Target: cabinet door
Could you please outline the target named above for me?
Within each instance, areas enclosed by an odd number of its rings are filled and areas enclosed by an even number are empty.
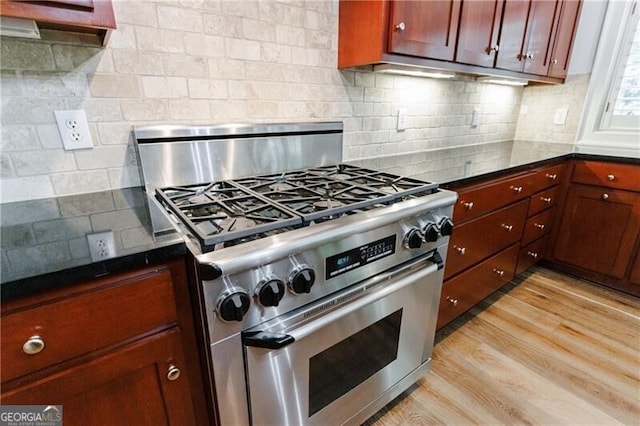
[[[524,61],[524,72],[532,74],[543,75],[547,75],[550,60],[549,58],[550,54],[551,36],[558,3],[554,1],[544,0],[536,0],[532,2],[525,41],[526,50],[522,53],[527,56]]]
[[[505,4],[499,44],[500,48],[497,55],[496,64],[497,68],[507,69],[522,72],[524,68],[523,53],[528,18],[531,5],[531,0],[507,0]]]
[[[452,61],[454,57],[456,40],[461,4],[461,0],[432,0],[428,1],[392,1],[389,31],[389,52],[429,58]]]
[[[554,252],[554,259],[591,271],[618,278],[623,277],[629,264],[634,244],[640,228],[640,195],[632,192],[596,187],[580,186],[571,186],[568,191]]]
[[[505,9],[499,45],[500,49],[497,56],[496,67],[515,71],[541,75],[547,75],[549,63],[549,48],[556,10],[557,2],[548,0],[506,0]]]
[[[59,372],[21,387],[7,391],[1,397],[2,404],[12,404],[63,405],[63,421],[66,426],[79,425],[86,426],[97,425],[186,425],[195,424],[189,384],[186,374],[173,372],[172,381],[168,377],[170,367],[184,368],[184,359],[181,348],[180,331],[173,329],[133,343],[123,348]]]
[[[567,74],[571,53],[572,43],[577,25],[579,12],[581,3],[580,0],[562,0],[560,11],[551,52],[548,75],[551,77],[564,78]]]
[[[504,0],[479,0],[477,1],[465,2],[462,4],[456,54],[456,62],[476,65],[488,67],[493,67],[495,63],[496,54],[499,49],[498,41],[498,37],[502,15]]]

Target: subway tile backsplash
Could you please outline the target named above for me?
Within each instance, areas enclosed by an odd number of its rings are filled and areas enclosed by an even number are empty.
[[[524,89],[476,83],[471,76],[449,81],[374,74],[369,66],[346,70],[337,70],[337,1],[280,2],[276,1],[184,1],[114,1],[117,26],[106,49],[63,42],[2,38],[2,94],[1,191],[2,203],[122,188],[140,185],[137,160],[132,145],[131,126],[158,124],[214,124],[232,122],[339,120],[344,121],[344,160],[394,167],[396,172],[442,181],[474,171],[497,168],[510,161]],[[85,109],[94,142],[93,150],[64,151],[55,125],[53,110]],[[407,130],[396,131],[397,108],[407,108]],[[530,128],[519,127],[520,140],[534,139]],[[479,126],[471,127],[473,109],[479,110]],[[561,136],[563,143],[571,136]]]

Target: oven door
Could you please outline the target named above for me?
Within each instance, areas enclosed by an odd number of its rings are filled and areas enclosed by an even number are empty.
[[[364,283],[350,290],[351,297],[345,302],[345,295],[321,301],[297,314],[294,326],[286,319],[277,319],[274,325],[243,332],[250,403],[251,420],[254,425],[264,424],[293,425],[308,424],[337,425],[352,420],[364,410],[371,414],[402,391],[396,385],[417,370],[426,371],[431,356],[442,280],[442,262],[435,263],[432,257],[414,263],[394,273],[382,274],[374,278],[375,285]],[[384,400],[379,408],[374,403]],[[391,388],[397,392],[389,397]],[[404,388],[415,381],[415,376]]]

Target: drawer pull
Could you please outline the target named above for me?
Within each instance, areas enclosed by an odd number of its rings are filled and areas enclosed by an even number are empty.
[[[551,180],[556,180],[557,178],[557,174],[552,174],[548,173],[544,176],[550,179]]]
[[[406,29],[406,25],[405,22],[399,22],[395,27],[396,31],[402,32],[403,31]]]
[[[610,181],[614,181],[616,179],[615,175],[611,174],[609,174],[608,173],[607,178]]]
[[[501,270],[494,268],[493,271],[495,273],[499,276],[502,277],[504,276],[505,272],[504,270]]]
[[[181,370],[177,367],[174,365],[170,365],[166,376],[169,381],[173,381],[177,380],[180,376],[181,374]]]
[[[603,201],[604,200],[608,200],[609,199],[609,195],[606,193],[605,192],[602,196]]]
[[[545,226],[544,224],[534,223],[534,226],[540,230],[542,230],[546,227]]]
[[[455,307],[456,306],[458,305],[458,299],[447,296],[446,299],[451,305]]]
[[[508,225],[504,223],[500,225],[502,226],[501,227],[508,232],[511,232],[513,229],[513,225]]]
[[[466,253],[466,249],[463,247],[455,247],[455,248],[458,253],[458,254],[463,255]]]
[[[510,189],[511,189],[516,193],[521,193],[523,189],[523,187],[521,186],[511,186]]]
[[[44,341],[39,335],[34,335],[29,338],[23,345],[23,352],[30,355],[36,354],[40,352],[44,349],[45,345]]]
[[[464,202],[463,205],[467,210],[471,210],[473,208],[474,204],[473,202]]]
[[[540,198],[544,203],[548,204],[551,203],[552,199],[551,197],[542,197]]]
[[[533,259],[537,259],[538,257],[538,253],[529,251],[527,253],[528,257],[529,256],[533,258]]]

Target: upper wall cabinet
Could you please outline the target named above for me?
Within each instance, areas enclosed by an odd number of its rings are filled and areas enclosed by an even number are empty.
[[[489,67],[494,67],[497,53],[499,49],[498,40],[504,4],[504,0],[496,0],[494,1],[465,1],[462,6],[456,54],[456,60],[461,63]]]
[[[461,0],[437,0],[433,1],[396,1],[391,4],[391,30],[389,34],[389,48],[391,52],[409,55],[452,61],[454,59],[456,38],[458,27],[461,4]]]
[[[559,83],[566,76],[581,0],[439,0],[435,1],[369,0],[340,0],[338,67],[343,68],[354,66],[387,63],[395,63],[443,69],[474,74],[489,74],[510,77],[521,77],[536,81]]]
[[[36,21],[41,29],[51,29],[94,34],[98,36],[101,43],[105,44],[109,31],[116,28],[116,24],[111,1],[107,0],[60,0],[40,1],[18,0],[0,0],[0,15],[16,18],[22,18]]]

